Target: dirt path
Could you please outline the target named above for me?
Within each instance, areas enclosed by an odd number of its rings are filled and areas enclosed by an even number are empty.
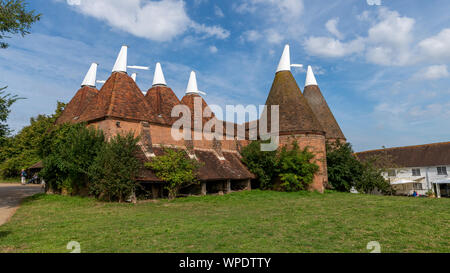
[[[40,185],[28,185],[24,186],[19,184],[0,184],[0,226],[7,222],[15,212],[19,206],[22,200],[27,197],[39,193],[44,192]]]

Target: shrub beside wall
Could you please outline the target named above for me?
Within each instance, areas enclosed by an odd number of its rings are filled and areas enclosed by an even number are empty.
[[[300,149],[297,143],[293,141],[292,149],[282,148],[277,151],[269,152],[261,151],[261,141],[255,141],[243,148],[241,153],[243,163],[248,167],[250,171],[257,175],[261,189],[276,189],[286,191],[294,191],[307,190],[313,181],[314,175],[319,171],[319,166],[314,163],[314,154],[305,149]]]

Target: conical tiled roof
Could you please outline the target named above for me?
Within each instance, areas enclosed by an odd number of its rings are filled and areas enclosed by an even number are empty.
[[[336,139],[345,140],[345,137],[342,131],[329,107],[318,86],[319,85],[307,85],[304,90],[304,96],[311,108],[314,113],[325,131],[327,139]]]
[[[88,86],[84,86],[78,90],[76,94],[72,99],[66,106],[63,112],[56,122],[57,124],[70,123],[76,123],[87,107],[91,102],[95,100],[98,94],[98,89]]]
[[[171,124],[179,118],[172,118],[171,115],[174,106],[182,104],[178,98],[172,90],[172,89],[166,86],[157,85],[149,89],[145,97],[152,110],[154,114],[163,118],[167,124]]]
[[[324,134],[322,127],[308,104],[290,71],[281,71],[276,73],[274,81],[266,103],[266,106],[279,105],[279,129],[281,134],[296,133],[311,133]],[[271,110],[268,106],[268,126],[270,129],[271,119]]]
[[[153,115],[151,109],[142,93],[132,78],[125,73],[121,72],[114,72],[105,83],[99,92],[97,97],[89,104],[79,120],[87,122],[107,118],[117,118],[135,121],[140,121],[161,122],[162,119],[159,119]]]
[[[202,115],[208,106],[205,100],[199,95],[194,93],[189,93],[191,94],[187,94],[182,98],[181,103],[189,107],[191,111],[192,120],[193,123],[195,113],[194,108],[195,99],[198,98],[202,99],[201,100],[202,108]],[[211,118],[207,118],[203,117],[203,125],[214,117],[215,117],[214,113],[212,113]],[[193,124],[192,122],[192,126],[194,126],[194,122]]]

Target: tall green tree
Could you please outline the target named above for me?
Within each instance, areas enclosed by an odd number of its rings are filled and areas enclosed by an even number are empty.
[[[0,175],[3,177],[15,177],[19,175],[21,169],[27,168],[43,159],[41,149],[49,146],[43,143],[48,132],[52,130],[55,126],[55,122],[66,105],[64,103],[58,102],[57,108],[54,114],[50,115],[40,115],[30,119],[30,125],[23,128],[19,133],[14,136],[4,138],[4,142],[2,146],[0,146]]]
[[[104,144],[93,161],[89,169],[89,175],[90,179],[89,188],[90,193],[101,200],[112,201],[117,201],[121,202],[126,201],[135,193],[137,185],[136,178],[140,169],[143,167],[141,162],[136,156],[139,149],[138,143],[139,139],[134,137],[132,132],[124,136],[117,135]]]
[[[0,147],[3,146],[4,142],[6,141],[6,137],[9,135],[10,131],[8,124],[6,123],[9,115],[11,111],[11,106],[19,99],[17,96],[6,93],[5,89],[8,87],[2,87],[4,88],[0,88]]]
[[[27,10],[27,3],[22,0],[0,0],[0,48],[6,48],[10,45],[2,40],[6,38],[12,38],[7,35],[14,34],[19,34],[22,36],[29,35],[32,24],[40,20],[42,14],[36,14],[34,10]]]
[[[338,141],[338,142],[331,144],[327,142],[327,160],[328,178],[329,182],[333,189],[343,192],[349,192],[360,180],[361,176],[363,172],[363,165],[357,159],[354,154],[354,152],[351,143],[342,143]]]
[[[105,139],[101,131],[86,127],[85,123],[73,124],[66,123],[58,126],[54,129],[46,133],[41,145],[41,155],[44,159],[43,162],[44,168],[40,174],[45,180],[52,191],[64,191],[70,194],[76,194],[87,189],[89,182],[89,169],[93,163],[95,158],[103,147]]]

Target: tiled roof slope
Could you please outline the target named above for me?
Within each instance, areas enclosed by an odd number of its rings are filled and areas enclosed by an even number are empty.
[[[226,160],[220,160],[213,151],[194,150],[195,155],[201,164],[198,174],[199,180],[204,181],[229,180],[227,179],[236,180],[252,179],[256,177],[243,165],[237,154],[228,152],[222,152]],[[143,181],[156,182],[162,182],[151,170],[146,169],[142,169],[137,180]],[[164,149],[154,147],[153,150],[156,156],[160,156],[164,155]],[[149,161],[141,150],[138,158],[145,162]]]
[[[303,94],[309,105],[325,131],[327,139],[338,139],[345,140],[345,137],[341,129],[329,107],[320,89],[317,85],[310,85],[305,87]]]
[[[361,160],[365,160],[373,156],[384,156],[388,155],[389,157],[397,167],[418,167],[433,166],[450,165],[450,142],[444,142],[442,143],[438,143],[403,147],[382,149],[356,153],[356,156]],[[392,166],[383,166],[386,167],[394,167]]]
[[[266,103],[267,106],[275,105],[279,105],[279,125],[280,133],[311,133],[324,134],[324,131],[318,120],[304,97],[293,76],[290,71],[281,71],[276,74],[273,84]],[[268,106],[268,126],[270,129],[271,119],[271,110]]]
[[[166,86],[154,86],[150,89],[149,89],[145,97],[152,110],[155,115],[160,116],[164,119],[166,123],[172,124],[179,118],[172,118],[171,115],[172,110],[176,105],[180,105],[181,103],[177,96],[172,90],[172,89]]]
[[[196,98],[200,98],[201,100],[203,113],[208,106],[204,99],[200,96],[197,94],[187,94],[182,98],[181,103],[189,107],[191,111],[192,121],[192,126],[194,126],[194,113],[195,115],[194,107],[194,103]],[[207,118],[203,117],[203,125],[214,117],[215,117],[214,113],[213,112],[210,118]]]
[[[85,86],[78,90],[76,94],[69,103],[68,103],[63,112],[56,122],[57,124],[70,123],[76,123],[83,112],[84,112],[88,105],[90,103],[94,100],[98,94],[98,90],[92,87]]]
[[[125,73],[119,72],[114,72],[100,90],[97,97],[89,104],[79,120],[88,122],[91,121],[106,118],[118,118],[137,121],[163,122],[163,120],[150,113],[152,113],[151,109],[144,96],[132,78]]]

